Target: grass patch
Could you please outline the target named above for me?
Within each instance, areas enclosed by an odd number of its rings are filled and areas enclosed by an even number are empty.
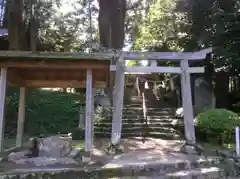
[[[9,138],[4,138],[3,144],[4,150],[6,150],[12,148],[16,146],[16,138],[14,137],[7,137]],[[26,144],[29,139],[28,137],[23,137],[23,144]]]
[[[72,145],[72,147],[77,148],[81,150],[84,150],[84,140],[73,140]]]
[[[223,146],[215,145],[208,143],[200,143],[204,148],[207,155],[212,156],[216,155],[216,151],[222,149],[226,149],[235,150],[236,148],[235,149],[235,144],[224,144]]]

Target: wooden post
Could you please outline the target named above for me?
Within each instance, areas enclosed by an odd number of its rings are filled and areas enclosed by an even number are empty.
[[[4,118],[4,112],[5,104],[6,88],[7,71],[7,69],[5,68],[1,68],[0,85],[0,151],[3,151],[3,147],[4,133],[4,123],[5,125]]]
[[[92,136],[91,141],[92,139],[92,146],[94,142],[94,120],[95,106],[95,102],[96,88],[92,88],[92,123],[91,128],[92,132]]]
[[[183,60],[180,62],[180,66],[182,70],[181,79],[181,85],[182,97],[182,101],[184,114],[184,118],[185,136],[187,141],[194,144],[196,142],[195,137],[194,121],[193,116],[193,107],[192,102],[191,87],[190,74],[188,70],[188,60]]]
[[[17,133],[16,146],[18,147],[22,146],[23,142],[22,143],[24,130],[25,113],[25,87],[21,87],[20,90],[19,106],[18,115],[18,120]]]
[[[85,158],[89,158],[92,150],[93,141],[92,140],[93,133],[92,129],[93,121],[93,113],[92,108],[93,110],[92,90],[93,92],[92,87],[93,82],[92,71],[93,70],[89,69],[87,70],[86,79],[86,99],[85,122],[85,140],[84,147],[85,151],[89,156]]]
[[[115,91],[114,104],[113,113],[112,128],[111,141],[113,145],[115,145],[119,143],[121,138],[122,126],[122,114],[123,106],[124,88],[125,77],[124,74],[124,69],[122,65],[122,56],[117,62],[116,66],[115,85]]]

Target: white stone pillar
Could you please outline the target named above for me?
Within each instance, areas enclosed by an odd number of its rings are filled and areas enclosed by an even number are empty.
[[[93,105],[92,94],[93,88],[92,90],[93,83],[93,79],[92,70],[90,69],[88,69],[86,75],[86,99],[85,122],[85,139],[84,148],[86,153],[90,155],[92,151],[93,141],[93,132],[92,128],[93,122]],[[89,156],[85,158],[89,158],[91,156]]]
[[[6,89],[7,81],[7,69],[5,68],[1,68],[0,85],[0,151],[3,151],[4,147],[3,148],[4,134],[5,121],[4,117],[5,118],[4,114],[5,104]]]
[[[122,129],[122,112],[123,108],[124,90],[124,85],[125,79],[124,72],[123,61],[122,57],[117,61],[116,66],[115,85],[115,96],[113,97],[114,101],[113,113],[112,128],[111,140],[112,144],[116,145],[117,144],[120,142]]]
[[[195,143],[196,142],[195,135],[194,120],[193,111],[192,99],[191,88],[190,73],[188,71],[188,66],[189,68],[188,61],[189,60],[181,60],[180,64],[181,70],[182,68],[181,81],[182,100],[184,114],[184,118],[185,136],[187,141],[193,143]]]
[[[18,120],[17,133],[16,146],[18,147],[22,146],[23,142],[24,127],[25,115],[25,94],[26,90],[25,87],[21,87],[20,90],[19,104],[18,115]]]

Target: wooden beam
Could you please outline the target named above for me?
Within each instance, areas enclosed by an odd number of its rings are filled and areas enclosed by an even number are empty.
[[[17,134],[16,145],[17,147],[21,147],[23,143],[24,126],[25,116],[25,91],[26,91],[25,87],[21,87],[20,90],[19,108],[18,113],[18,119]]]
[[[25,87],[36,88],[53,88],[57,87],[62,88],[69,88],[67,87],[74,88],[85,88],[86,86],[86,81],[78,81],[70,80],[72,81],[66,80],[26,80],[25,83]],[[96,88],[105,88],[107,87],[107,83],[104,81],[95,81],[93,85]]]
[[[44,59],[42,58],[49,59],[68,59],[85,60],[83,59],[89,60],[87,59],[94,60],[92,59],[101,60],[106,60],[111,59],[115,56],[119,56],[117,52],[102,52],[92,53],[74,52],[41,52],[23,51],[0,51],[0,58],[24,58],[24,59],[28,58],[35,59],[33,58]]]
[[[0,151],[3,151],[4,131],[5,115],[4,117],[5,101],[6,92],[7,74],[7,70],[6,68],[2,68],[1,70],[0,83]]]
[[[134,74],[141,73],[180,73],[182,72],[180,67],[142,67],[132,66],[128,66],[124,68],[126,73],[126,74],[131,73],[136,73]],[[191,67],[187,69],[189,73],[204,73],[205,68],[203,67]],[[111,65],[110,68],[111,71],[116,71],[116,67],[115,65]]]
[[[105,62],[93,61],[88,61],[90,62],[84,61],[70,61],[72,60],[67,61],[55,60],[56,61],[38,60],[26,60],[12,61],[14,60],[9,61],[5,60],[6,61],[0,61],[0,67],[3,68],[27,68],[53,69],[96,69],[102,69],[104,70],[109,68],[109,64]]]
[[[207,54],[211,52],[212,52],[212,48],[206,48],[208,49],[201,50],[197,52],[124,52],[123,55],[125,59],[130,60],[162,60],[175,61],[179,61],[183,59],[196,60],[200,60],[205,59]]]
[[[8,84],[11,86],[17,86],[21,87],[25,86],[25,84],[24,79],[23,79],[16,73],[12,71],[8,70],[7,75]]]

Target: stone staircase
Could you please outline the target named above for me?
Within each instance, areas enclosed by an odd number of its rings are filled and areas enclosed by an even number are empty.
[[[141,102],[142,101],[136,100],[137,96],[133,96],[131,104],[125,104],[123,110],[122,133],[122,138],[133,137],[150,137],[168,139],[179,139],[180,137],[178,131],[174,129],[173,121],[176,120],[173,116],[172,109],[170,108],[159,108],[155,106],[148,105],[147,110],[148,110],[147,115],[147,119],[144,119],[143,110]],[[111,134],[111,129],[112,121],[111,117],[110,117],[103,120],[99,123],[94,125],[94,130],[95,136],[105,137],[109,137]]]
[[[219,158],[208,158],[200,157],[197,159],[188,159],[164,161],[159,162],[149,163],[144,162],[143,164],[139,163],[135,163],[123,164],[115,162],[111,162],[99,168],[91,167],[84,168],[78,167],[79,168],[71,167],[43,168],[42,169],[38,168],[24,169],[15,170],[0,174],[0,178],[7,179],[11,178],[36,179],[40,178],[59,179],[64,179],[68,178],[75,179],[83,178],[90,179],[94,178],[98,179],[236,179],[240,177],[234,177],[228,176],[227,171],[219,167]]]

